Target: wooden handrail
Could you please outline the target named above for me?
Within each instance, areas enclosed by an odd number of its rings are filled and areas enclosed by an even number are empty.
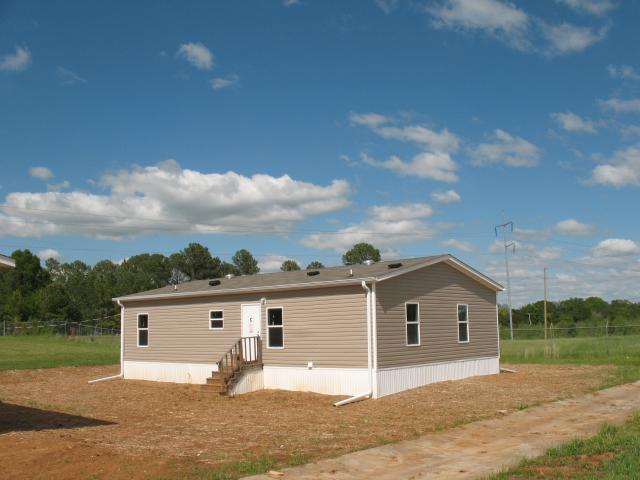
[[[225,382],[237,372],[241,370],[246,366],[262,365],[262,342],[259,336],[253,337],[240,337],[221,358],[218,363],[218,371],[225,381]]]

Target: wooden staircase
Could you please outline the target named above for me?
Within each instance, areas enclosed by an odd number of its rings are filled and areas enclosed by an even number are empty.
[[[254,337],[242,337],[236,341],[232,347],[222,356],[218,363],[218,372],[212,372],[212,375],[206,379],[206,385],[202,386],[211,393],[217,393],[221,395],[228,395],[246,370],[254,368],[262,368],[262,345],[260,336]]]

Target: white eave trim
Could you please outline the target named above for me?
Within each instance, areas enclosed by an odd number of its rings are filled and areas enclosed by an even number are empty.
[[[376,279],[373,277],[365,277],[355,278],[356,277],[343,280],[339,280],[320,282],[297,284],[289,284],[228,289],[206,291],[184,292],[176,292],[135,296],[129,297],[119,297],[111,299],[117,302],[125,302],[145,300],[180,298],[190,298],[195,297],[258,292],[264,292],[278,290],[295,290],[313,288],[350,285],[360,285],[363,280],[369,282]]]
[[[11,257],[7,257],[3,255],[0,255],[0,267],[13,268],[15,268],[15,262]]]
[[[496,291],[503,291],[504,287],[451,255],[447,254],[429,260],[406,268],[401,268],[396,271],[377,277],[377,281],[383,281],[392,278],[429,266],[439,263],[444,262],[466,275],[484,285]]]

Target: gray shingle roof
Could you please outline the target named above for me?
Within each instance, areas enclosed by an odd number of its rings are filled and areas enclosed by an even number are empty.
[[[379,262],[370,265],[360,264],[345,266],[332,267],[316,270],[306,270],[285,272],[263,273],[251,275],[236,276],[231,278],[220,278],[218,285],[210,285],[210,280],[198,280],[179,284],[176,289],[171,285],[161,288],[119,297],[113,300],[131,300],[153,298],[190,296],[248,291],[265,291],[277,289],[298,288],[327,285],[353,284],[366,280],[378,279],[388,274],[400,274],[426,264],[433,263],[443,260],[453,260],[477,277],[501,289],[500,285],[464,264],[449,254]],[[308,275],[308,272],[318,271],[318,275]]]
[[[246,289],[255,290],[263,288],[267,290],[288,285],[310,285],[328,282],[350,281],[359,283],[363,279],[370,279],[394,271],[402,270],[434,259],[440,256],[432,256],[400,260],[377,262],[370,265],[358,264],[348,266],[326,267],[328,268],[284,272],[262,273],[251,275],[236,276],[231,278],[220,278],[220,284],[216,286],[209,286],[209,279],[190,281],[178,285],[176,291],[172,285],[156,289],[120,297],[119,300],[159,295],[225,291],[230,290],[241,290]],[[401,267],[391,270],[388,265],[402,263]],[[317,271],[321,273],[311,276],[307,275],[312,271]],[[349,275],[352,269],[353,275]]]

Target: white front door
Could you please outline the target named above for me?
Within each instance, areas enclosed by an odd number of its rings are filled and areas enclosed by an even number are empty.
[[[257,341],[255,337],[260,337],[261,323],[261,304],[243,304],[241,307],[241,315],[242,319],[241,334],[242,338],[253,337],[249,340],[243,340],[243,354],[245,361],[252,361],[256,360],[257,350]]]

